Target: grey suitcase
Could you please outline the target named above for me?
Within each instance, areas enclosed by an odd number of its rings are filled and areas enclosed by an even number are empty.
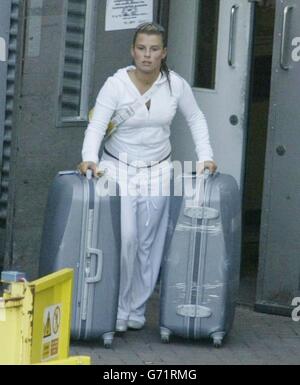
[[[96,182],[94,178],[81,176],[78,172],[66,171],[58,174],[55,178],[49,191],[43,231],[40,258],[40,276],[44,275],[66,267],[74,268],[73,304],[71,332],[72,339],[88,340],[103,337],[104,347],[109,347],[113,340],[116,322],[119,287],[121,234],[120,225],[120,199],[117,185],[115,185],[116,196],[100,196],[95,193]]]
[[[190,179],[191,191],[197,191],[192,199],[185,189],[185,178],[177,178],[175,185],[181,184],[183,192],[181,196],[172,196],[170,204],[170,220],[161,275],[160,328],[162,342],[168,342],[171,334],[192,339],[199,339],[203,337],[211,337],[216,347],[221,346],[224,336],[229,332],[233,321],[239,281],[241,237],[241,226],[240,197],[238,186],[234,178],[229,175],[217,173],[200,178],[185,176]]]

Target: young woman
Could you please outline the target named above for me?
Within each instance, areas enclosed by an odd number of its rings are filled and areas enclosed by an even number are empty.
[[[155,180],[161,188],[165,180],[164,175],[169,175],[171,164],[170,126],[178,106],[186,119],[194,140],[198,159],[197,171],[200,175],[206,167],[213,173],[217,167],[213,160],[206,120],[195,100],[191,88],[187,82],[175,72],[169,70],[166,64],[167,53],[164,29],[156,23],[143,23],[135,32],[131,49],[134,65],[119,69],[114,75],[108,78],[98,95],[92,120],[86,129],[82,152],[83,161],[78,168],[84,175],[89,168],[97,176],[98,153],[109,122],[114,113],[132,105],[135,112],[123,121],[105,144],[104,151],[100,164],[100,168],[106,163],[114,164],[118,169],[117,179],[121,190],[121,234],[122,240],[120,289],[116,330],[124,332],[128,328],[141,329],[145,322],[146,303],[156,284],[161,262],[168,218],[168,197],[161,194],[152,195],[147,193],[150,184]],[[143,100],[137,104],[136,100]],[[108,165],[107,170],[112,173]]]

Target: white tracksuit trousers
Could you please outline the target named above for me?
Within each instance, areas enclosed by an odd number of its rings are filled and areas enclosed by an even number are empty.
[[[121,235],[122,239],[121,252],[121,269],[119,298],[117,318],[125,320],[145,321],[145,315],[146,303],[153,291],[159,274],[168,222],[169,197],[167,195],[170,178],[171,162],[167,161],[161,163],[150,168],[142,168],[128,167],[104,153],[100,163],[100,169],[106,169],[106,174],[119,182],[121,193]],[[153,189],[160,192],[155,195],[150,193],[149,186],[157,186]],[[112,163],[115,167],[112,172]],[[163,189],[165,195],[162,195],[162,187]]]

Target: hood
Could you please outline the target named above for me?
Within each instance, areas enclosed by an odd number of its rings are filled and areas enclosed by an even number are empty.
[[[133,69],[137,68],[133,65],[131,65],[126,67],[125,67],[118,70],[113,76],[114,77],[119,79],[124,82],[128,84],[128,83],[132,85],[132,81],[129,76],[127,72],[129,69]],[[161,84],[167,81],[167,78],[164,72],[163,75],[160,73],[157,79],[153,84]]]

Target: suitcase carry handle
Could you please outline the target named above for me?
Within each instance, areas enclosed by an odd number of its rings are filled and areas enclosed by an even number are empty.
[[[87,251],[87,255],[91,257],[91,255],[97,255],[97,271],[95,276],[93,277],[85,277],[84,289],[83,292],[81,320],[85,321],[87,320],[88,310],[89,284],[92,284],[97,282],[100,281],[102,273],[103,258],[103,254],[101,250],[96,249],[92,248],[88,248]],[[86,269],[86,274],[88,274],[88,272]]]
[[[184,215],[194,220],[203,219],[205,220],[218,218],[219,212],[215,209],[204,206],[206,199],[206,192],[207,194],[206,184],[209,177],[213,177],[215,174],[210,172],[210,170],[206,167],[204,170],[203,174],[199,175],[195,172],[190,173],[192,174],[183,174],[183,178],[190,178],[196,182],[195,189],[193,196],[190,199],[186,201],[186,205],[184,209]],[[191,227],[189,226],[185,227],[177,226],[176,229],[187,230]],[[205,229],[207,226],[202,225],[201,228]],[[208,226],[208,230],[210,231],[212,227]],[[194,223],[194,227],[197,228],[196,223]]]
[[[96,255],[97,257],[97,269],[96,273],[94,277],[90,277],[86,278],[86,283],[93,284],[91,283],[95,283],[101,280],[102,275],[103,263],[103,254],[102,250],[92,248],[88,248],[88,255]]]
[[[196,173],[192,175],[192,178],[195,179],[196,183],[195,190],[195,194],[192,200],[193,202],[193,206],[196,207],[201,207],[204,202],[205,188],[205,184],[210,174],[210,170],[206,168],[203,173],[203,175],[199,176]]]

